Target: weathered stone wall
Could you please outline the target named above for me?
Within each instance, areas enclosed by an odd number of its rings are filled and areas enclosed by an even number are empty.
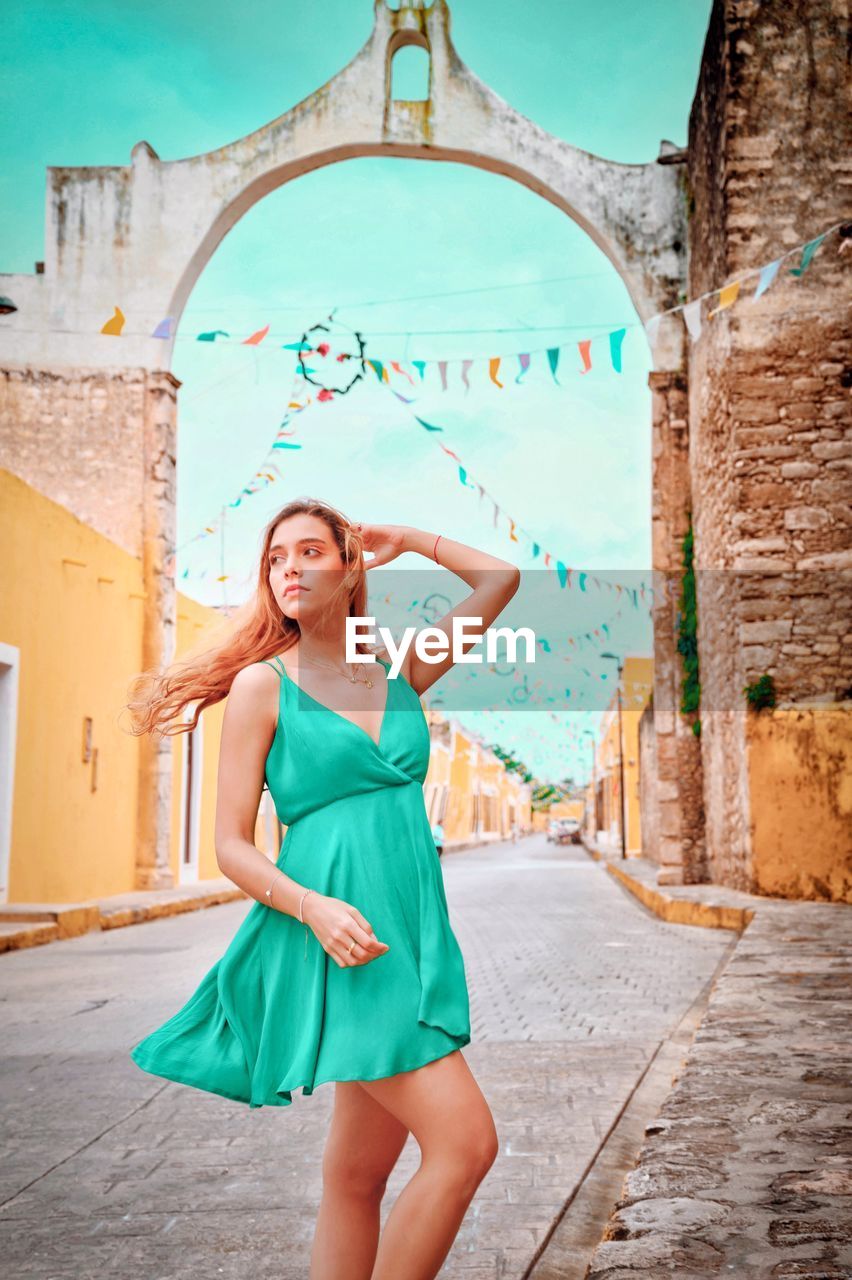
[[[683,662],[677,649],[679,605],[682,575],[682,541],[688,529],[691,504],[687,381],[684,373],[654,372],[649,375],[652,398],[652,551],[654,570],[654,731],[656,819],[647,832],[652,844],[643,842],[644,854],[660,864],[659,883],[691,883],[705,879],[704,813],[700,745],[692,730],[693,717],[681,713]]]
[[[702,336],[691,346],[689,383],[690,457],[696,538],[702,705],[701,713],[708,854],[712,878],[742,889],[754,888],[743,686],[770,672],[782,701],[841,698],[852,682],[852,648],[849,644],[851,550],[849,473],[852,455],[843,265],[835,232],[825,242],[802,277],[789,275],[799,256],[783,260],[775,281],[755,304],[751,300],[757,275],[744,281],[738,303],[711,319],[704,304]],[[813,0],[807,7],[774,0],[719,0],[714,4],[689,131],[690,231],[689,297],[696,297],[769,262],[840,221],[848,211],[848,176],[852,163],[843,127],[846,6],[837,0]]]
[[[129,553],[141,556],[144,458],[142,429],[148,375],[143,369],[114,373],[84,368],[50,372],[31,368],[0,369],[0,466],[16,475]]]

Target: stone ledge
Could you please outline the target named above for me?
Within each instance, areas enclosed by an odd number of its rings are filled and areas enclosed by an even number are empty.
[[[138,891],[77,904],[10,904],[0,907],[0,952],[21,949],[94,931],[117,928],[200,909],[243,898],[248,896],[229,880],[224,878],[193,885],[164,890]]]
[[[59,929],[56,923],[38,922],[20,925],[3,921],[0,925],[0,952],[23,949],[52,941],[60,938]]]
[[[666,885],[665,890],[659,885],[657,865],[641,858],[631,857],[625,860],[614,860],[586,846],[590,856],[604,864],[607,872],[617,879],[647,907],[668,923],[685,924],[703,927],[730,929],[741,933],[753,919],[758,906],[783,900],[763,898],[714,885]]]

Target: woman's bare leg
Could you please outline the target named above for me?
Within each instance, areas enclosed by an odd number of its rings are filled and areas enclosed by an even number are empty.
[[[451,1247],[471,1200],[497,1155],[499,1144],[492,1114],[460,1050],[413,1070],[380,1080],[361,1082],[361,1087],[415,1136],[421,1151],[421,1165],[395,1201],[382,1232],[370,1280],[434,1280]]]
[[[323,1193],[317,1219],[309,1273],[310,1280],[369,1280],[373,1269],[380,1229],[380,1206],[386,1183],[408,1136],[408,1129],[365,1091],[359,1082],[336,1082],[334,1111],[323,1157]]]

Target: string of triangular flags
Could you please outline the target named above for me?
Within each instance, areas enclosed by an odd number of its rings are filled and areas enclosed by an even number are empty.
[[[784,259],[801,250],[800,265],[789,272],[795,277],[801,277],[828,234],[846,224],[841,222],[761,268],[753,270],[718,290],[711,290],[688,303],[651,317],[644,326],[653,345],[657,326],[665,314],[682,311],[693,342],[700,333],[700,303],[718,293],[720,305],[710,312],[712,316],[732,305],[739,295],[741,285],[750,275],[759,274],[759,281],[752,300],[758,298],[772,284]],[[292,418],[309,406],[313,398],[305,392],[300,400],[296,388],[304,373],[315,373],[299,360],[286,412],[267,458],[276,450],[298,449],[302,446],[287,439],[296,433],[287,429]],[[275,462],[267,459],[229,507],[239,506],[245,497],[261,491],[282,475]],[[213,520],[191,538],[167,551],[164,571],[171,576],[175,571],[177,552],[196,541],[215,534],[220,522]],[[441,448],[458,463],[460,482],[467,487],[478,487],[481,498],[487,494],[494,506],[494,525],[501,508],[478,481],[467,484],[467,469],[455,453],[442,444]],[[515,521],[508,515],[510,540],[518,541],[513,530],[518,527],[530,543],[534,559],[541,553],[541,546]],[[116,316],[103,327],[102,332],[118,335],[123,331],[124,316],[116,306]],[[381,383],[389,385],[388,364],[369,358],[368,362]],[[257,347],[268,335],[271,326],[267,325],[242,341],[244,345]],[[571,585],[571,573],[561,560],[556,559],[556,570],[561,586]],[[618,342],[609,344],[615,368],[621,372],[620,360],[616,361],[624,328],[614,332]],[[550,368],[555,380],[560,348],[546,348]],[[519,381],[529,367],[532,352],[516,353],[522,370],[514,381]],[[590,339],[578,344],[584,359],[583,373],[590,368]],[[502,386],[497,377],[502,356],[489,359],[489,373],[498,386]],[[396,361],[390,361],[389,366],[415,386],[413,377]],[[453,361],[436,361],[444,389],[446,389],[446,367]],[[199,335],[197,340],[214,341],[224,332],[216,330]],[[474,361],[462,359],[462,380],[469,387],[467,372]],[[301,341],[283,344],[288,349],[308,354]],[[411,360],[423,380],[428,361]],[[423,428],[433,432],[442,430],[411,413]],[[153,336],[168,337],[170,332],[163,321]],[[390,388],[407,407],[415,401]],[[646,591],[652,596],[654,591],[643,583],[639,595],[644,601]],[[586,574],[579,574],[581,589],[585,591]],[[552,555],[544,551],[544,564],[549,566]],[[639,607],[635,589],[633,593],[634,607]],[[321,397],[324,402],[332,398],[329,393]],[[340,353],[336,359],[347,358],[347,353]],[[619,585],[606,583],[611,590]],[[182,576],[188,577],[188,568]]]
[[[610,591],[615,590],[618,596],[625,591],[634,608],[639,608],[639,601],[646,603],[650,613],[654,589],[643,581],[637,587],[629,588],[620,583],[604,582],[595,574],[570,568],[560,559],[542,547],[539,542],[502,508],[481,482],[475,479],[458,454],[436,438],[436,443],[456,464],[459,481],[464,487],[478,489],[480,502],[486,496],[493,506],[493,527],[498,528],[498,517],[501,513],[508,522],[508,536],[511,541],[519,543],[518,532],[528,541],[533,560],[542,555],[544,567],[553,567],[562,588],[573,586],[572,575],[577,574],[576,586],[584,593],[587,589],[587,581],[591,581],[600,591],[606,586]],[[428,433],[443,433],[444,428],[425,421],[417,415],[411,407],[415,400],[403,395],[392,387],[388,387],[394,396],[403,403],[415,421]]]
[[[595,335],[575,342],[484,358],[457,357],[445,360],[418,360],[397,361],[371,358],[367,361],[381,380],[388,381],[390,369],[413,381],[402,365],[407,363],[417,370],[422,382],[428,368],[437,367],[443,391],[448,389],[448,369],[450,365],[461,365],[461,380],[466,390],[470,389],[469,373],[475,364],[487,363],[489,380],[501,390],[512,375],[502,368],[505,361],[517,360],[519,368],[513,380],[519,385],[531,367],[533,356],[544,351],[553,381],[560,386],[557,370],[565,371],[564,351],[576,346],[580,359],[577,373],[586,374],[593,368],[592,343],[603,337],[607,340],[610,366],[617,373],[623,372],[622,345],[628,329],[643,327],[653,350],[661,322],[668,315],[681,314],[692,342],[697,341],[702,330],[702,309],[705,302],[718,297],[718,304],[708,312],[708,319],[729,308],[740,298],[743,284],[757,274],[759,280],[749,301],[756,302],[774,283],[785,260],[795,254],[801,254],[798,266],[789,269],[788,275],[801,279],[826,237],[847,224],[838,222],[815,237],[794,247],[767,264],[744,272],[733,281],[638,322],[629,323],[601,335]],[[181,340],[211,343],[221,342],[257,348],[269,338],[271,325],[267,323],[244,338],[233,339],[229,331],[217,327],[193,336],[180,336]],[[116,305],[113,314],[99,331],[104,334],[122,336],[127,318]],[[177,339],[175,317],[165,317],[148,336],[164,340]],[[311,350],[298,341],[289,341],[279,345],[281,349],[310,354]],[[357,358],[354,353],[340,352],[335,358],[340,361]],[[329,390],[321,397],[327,401],[334,397]]]

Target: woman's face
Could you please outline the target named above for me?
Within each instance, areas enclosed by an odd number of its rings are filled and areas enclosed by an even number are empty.
[[[345,573],[345,567],[330,528],[318,517],[300,512],[283,520],[275,527],[268,554],[269,581],[277,603],[285,617],[304,623],[323,618],[330,599]],[[345,611],[338,597],[338,607]]]

